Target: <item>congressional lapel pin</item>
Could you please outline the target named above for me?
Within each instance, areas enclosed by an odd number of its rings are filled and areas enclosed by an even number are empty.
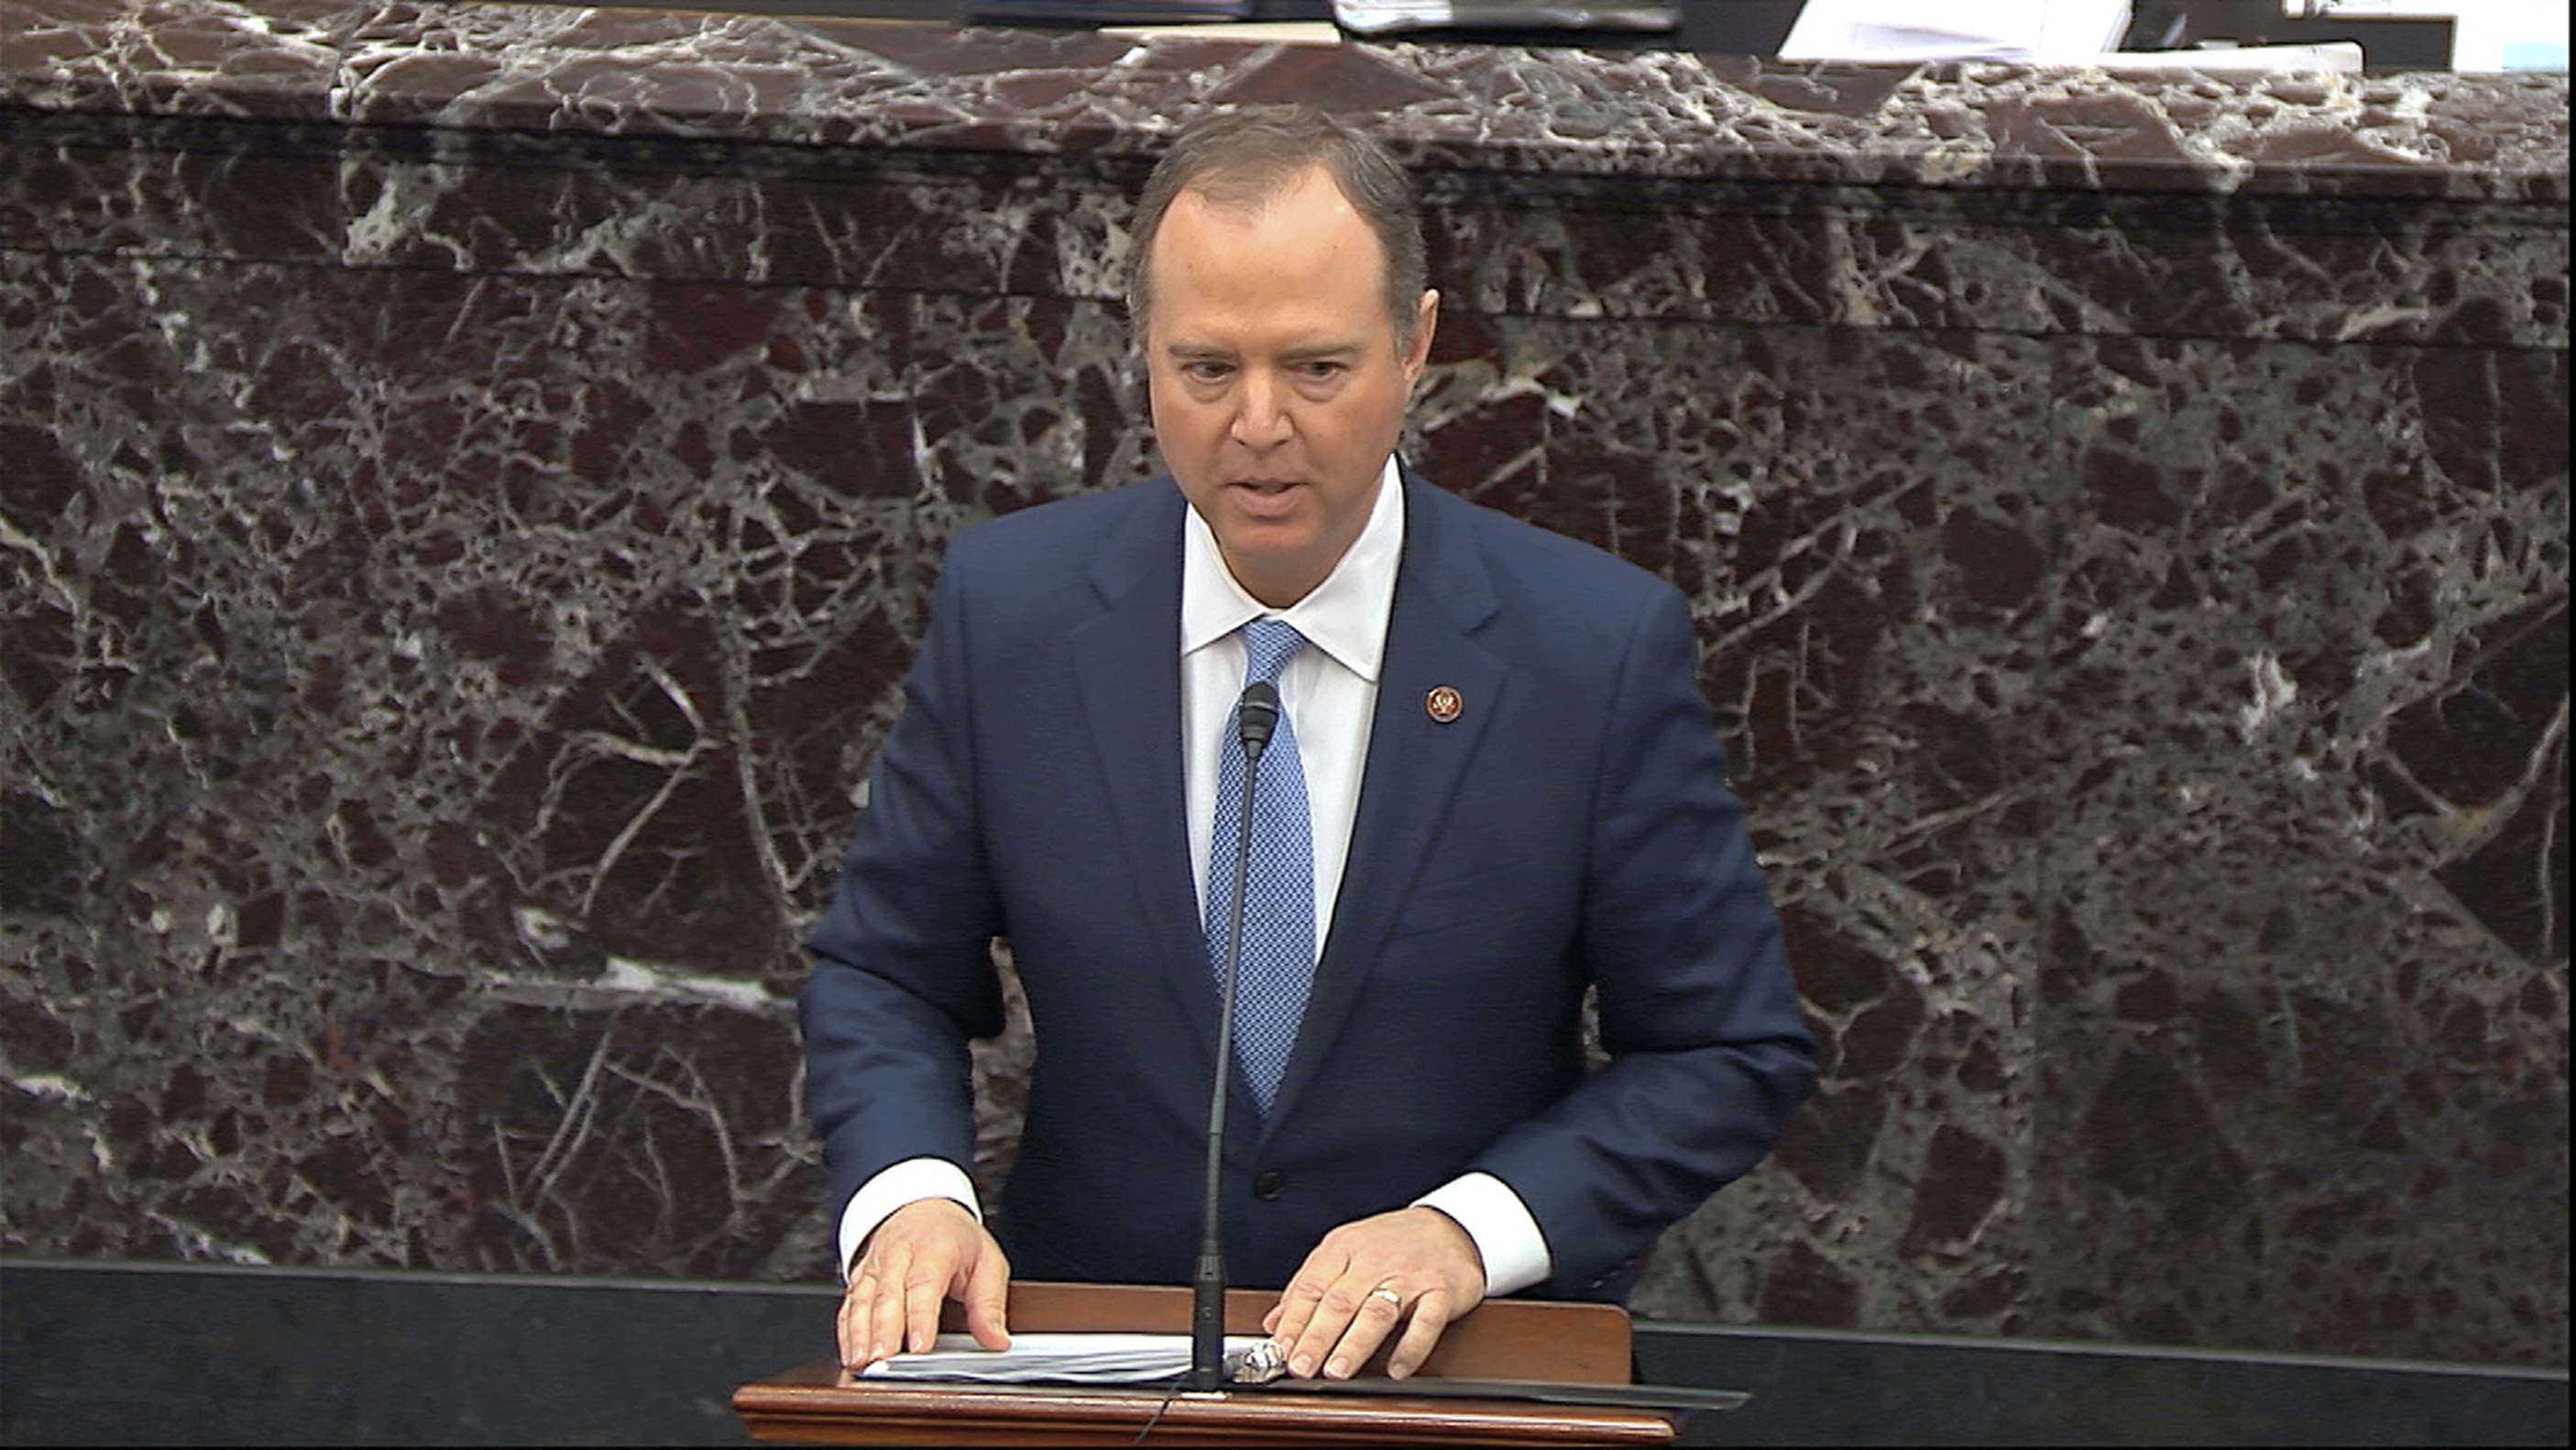
[[[1441,685],[1428,690],[1424,699],[1425,712],[1433,722],[1444,725],[1455,722],[1463,714],[1464,702],[1460,692],[1451,686]]]

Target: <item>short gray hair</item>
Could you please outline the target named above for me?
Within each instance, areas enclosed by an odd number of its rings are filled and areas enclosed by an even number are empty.
[[[1256,207],[1272,199],[1307,170],[1320,165],[1379,240],[1384,262],[1384,293],[1400,355],[1411,348],[1418,320],[1418,304],[1427,284],[1427,264],[1420,214],[1405,172],[1381,144],[1346,123],[1309,105],[1280,105],[1234,108],[1194,121],[1181,132],[1150,175],[1139,200],[1126,279],[1131,325],[1140,342],[1146,331],[1150,255],[1163,218],[1180,194],[1195,191],[1224,206]]]

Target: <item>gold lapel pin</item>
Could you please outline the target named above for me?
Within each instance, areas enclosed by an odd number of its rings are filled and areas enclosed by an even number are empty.
[[[1462,716],[1464,705],[1463,698],[1458,690],[1450,686],[1440,685],[1429,690],[1424,697],[1424,709],[1431,720],[1439,724],[1453,723]]]

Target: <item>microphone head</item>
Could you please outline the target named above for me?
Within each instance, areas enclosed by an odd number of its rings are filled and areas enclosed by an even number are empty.
[[[1276,688],[1268,682],[1256,681],[1246,686],[1238,701],[1238,730],[1241,746],[1248,755],[1256,755],[1266,747],[1276,728],[1282,703]]]

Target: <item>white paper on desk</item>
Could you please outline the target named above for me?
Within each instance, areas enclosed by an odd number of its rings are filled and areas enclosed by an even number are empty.
[[[2283,72],[2325,72],[2358,73],[2364,69],[2365,53],[2357,42],[2324,42],[2304,45],[2278,45],[2151,52],[2123,52],[2095,57],[2095,63],[2112,70],[2184,70],[2205,73]]]
[[[1191,1366],[1191,1337],[1178,1334],[1026,1333],[1012,1335],[1010,1348],[999,1351],[984,1349],[969,1334],[939,1334],[930,1351],[900,1355],[862,1370],[861,1378],[894,1381],[941,1381],[1003,1384],[1036,1383],[1118,1384],[1171,1380],[1186,1376]],[[1261,1341],[1260,1336],[1229,1336],[1223,1343],[1229,1355]]]
[[[2131,0],[1979,0],[1978,4],[1947,7],[1934,19],[1920,0],[1808,0],[1777,53],[1780,60],[1909,62],[1976,59],[2045,63],[2088,60],[2119,45],[2130,23]]]
[[[1444,28],[1452,23],[1452,8],[1448,0],[1334,0],[1333,11],[1338,24],[1356,34],[1368,35],[1403,30]]]

